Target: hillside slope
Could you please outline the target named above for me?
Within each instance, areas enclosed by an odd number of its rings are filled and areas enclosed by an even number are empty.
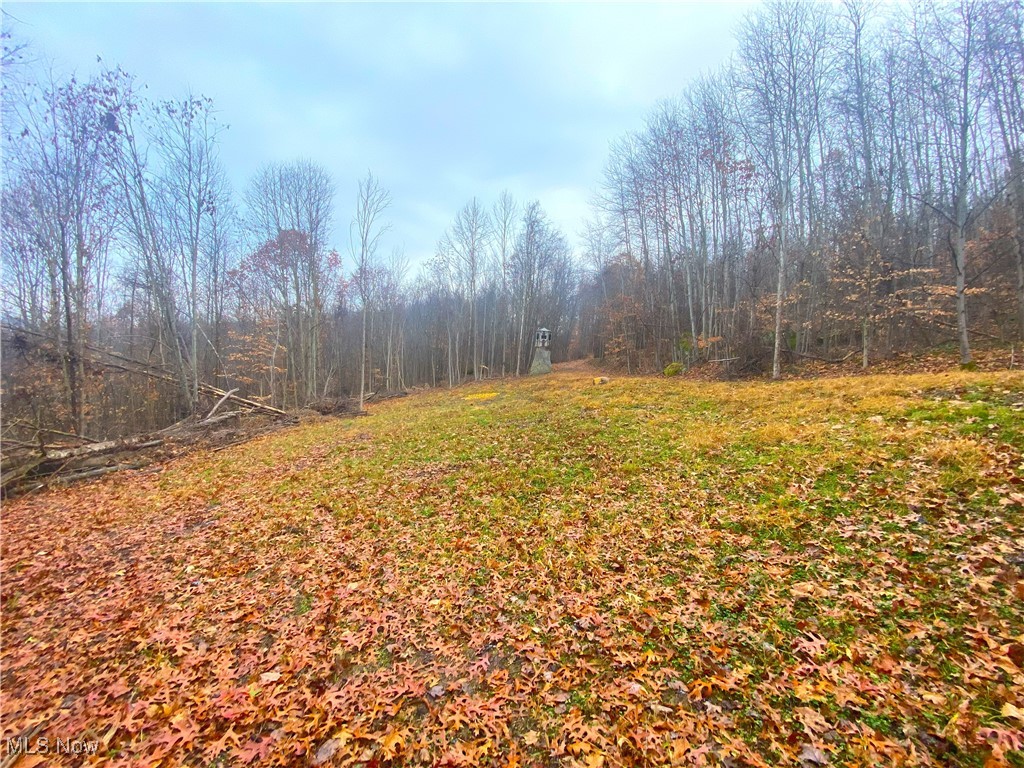
[[[435,765],[1024,765],[1024,377],[1018,374],[953,374],[740,384],[689,384],[667,379],[614,379],[604,386],[572,370],[547,377],[422,394],[377,406],[368,418],[296,427],[229,450],[180,458],[161,468],[18,499],[2,509],[2,738],[75,739],[95,755],[26,755],[19,763],[158,765],[430,764]]]

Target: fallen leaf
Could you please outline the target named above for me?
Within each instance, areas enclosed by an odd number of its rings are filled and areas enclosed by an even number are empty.
[[[814,735],[824,733],[832,727],[818,711],[808,707],[798,707],[794,709],[794,713],[810,734]]]
[[[1018,668],[1024,669],[1024,644],[1018,643],[1011,643],[1007,649],[1007,655]]]
[[[799,755],[799,759],[803,768],[811,768],[814,766],[821,766],[829,764],[828,756],[820,749],[809,744],[804,744]]]
[[[1000,713],[1003,717],[1016,720],[1024,726],[1024,709],[1019,708],[1010,702],[1005,702],[1001,708]]]
[[[331,760],[338,750],[342,745],[341,740],[333,738],[324,742],[318,749],[312,761],[313,766],[319,766],[324,764]]]

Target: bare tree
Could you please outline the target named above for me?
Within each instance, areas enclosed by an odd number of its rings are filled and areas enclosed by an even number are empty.
[[[174,261],[161,213],[159,175],[150,162],[148,141],[156,129],[151,119],[138,119],[146,106],[136,94],[134,79],[122,70],[107,72],[103,91],[105,112],[104,121],[109,137],[108,165],[118,188],[119,227],[124,242],[131,247],[141,266],[142,283],[151,300],[156,317],[156,340],[161,364],[169,365],[178,384],[182,412],[191,412],[196,406],[187,366],[184,341],[179,324],[179,302],[175,286]]]
[[[510,262],[516,235],[516,228],[518,216],[518,206],[508,190],[503,190],[492,207],[491,218],[493,235],[491,242],[493,251],[494,269],[498,276],[496,290],[500,299],[500,303],[495,312],[495,320],[492,326],[494,336],[498,335],[498,316],[502,315],[500,369],[503,376],[509,369],[509,320],[511,308],[508,301],[509,289]],[[496,342],[492,339],[491,364],[492,368],[499,364],[494,359]]]
[[[108,207],[109,182],[104,161],[107,127],[101,102],[102,88],[99,82],[80,83],[74,78],[62,83],[51,76],[50,84],[35,97],[11,106],[22,132],[9,144],[13,155],[5,161],[5,202],[14,205],[4,216],[5,263],[14,267],[22,297],[34,302],[45,295],[47,321],[57,339],[71,427],[78,434],[85,432],[84,349],[90,313],[90,298],[102,286],[105,258],[112,230]],[[44,273],[38,265],[45,264],[46,287],[37,282]],[[22,316],[26,320],[39,312],[38,306]]]
[[[1016,272],[1017,313],[1019,335],[1024,339],[1024,78],[1020,77],[1024,69],[1024,6],[1012,0],[1002,0],[985,3],[981,6],[984,37],[983,62],[993,116],[1004,155],[1008,208],[1013,221],[1011,236]]]
[[[769,3],[763,12],[750,16],[740,38],[741,66],[736,84],[742,100],[740,121],[749,147],[765,170],[772,204],[774,230],[772,238],[778,265],[775,301],[774,336],[772,376],[779,378],[783,338],[783,312],[786,289],[787,256],[794,245],[793,239],[806,236],[812,214],[808,208],[812,201],[811,188],[813,172],[811,131],[818,122],[823,71],[823,51],[828,45],[829,33],[823,10],[817,7],[789,0]]]
[[[381,186],[378,179],[370,172],[359,182],[355,214],[350,227],[350,248],[356,264],[355,280],[361,303],[362,323],[362,338],[360,350],[360,384],[359,407],[362,412],[364,407],[366,383],[367,329],[368,310],[371,275],[380,239],[390,225],[380,220],[391,202],[390,193]]]
[[[328,172],[321,166],[308,159],[287,164],[272,164],[263,167],[252,180],[246,194],[249,228],[259,244],[276,238],[284,231],[300,232],[305,235],[307,247],[291,253],[299,259],[288,266],[294,304],[288,330],[294,341],[292,373],[296,388],[302,390],[302,399],[306,402],[316,398],[319,388],[319,370],[322,347],[324,300],[324,284],[329,280],[327,238],[333,215],[334,184]]]
[[[208,251],[228,193],[227,183],[218,159],[218,136],[221,129],[216,122],[211,99],[189,95],[179,101],[165,101],[157,106],[157,125],[154,139],[160,164],[156,190],[169,250],[177,261],[175,268],[183,290],[189,328],[188,353],[193,402],[198,402],[201,371],[199,352],[201,329],[200,305],[206,262],[218,256]]]
[[[921,76],[919,94],[921,108],[934,129],[931,135],[935,160],[944,182],[935,193],[923,196],[922,200],[949,225],[948,243],[955,276],[957,330],[962,365],[972,361],[968,324],[966,244],[969,228],[976,220],[981,208],[972,207],[973,176],[976,165],[974,133],[977,128],[985,98],[981,85],[982,5],[976,0],[961,0],[953,6],[919,5],[912,16],[912,60]]]
[[[464,286],[470,315],[470,333],[471,361],[474,379],[480,379],[480,339],[477,319],[478,287],[491,226],[487,213],[475,197],[459,211],[451,228],[444,236],[444,245],[438,250],[454,260],[453,268],[457,281]]]

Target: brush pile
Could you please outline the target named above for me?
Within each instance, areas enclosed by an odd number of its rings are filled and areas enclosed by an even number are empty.
[[[98,477],[116,471],[142,468],[154,462],[167,459],[196,448],[219,450],[297,422],[295,418],[284,411],[236,396],[233,390],[228,392],[204,385],[210,396],[219,396],[217,403],[205,416],[191,417],[159,431],[116,439],[99,441],[87,437],[49,430],[37,430],[32,442],[4,437],[0,443],[0,495],[9,497],[48,486]],[[227,401],[236,407],[233,411],[217,413]]]

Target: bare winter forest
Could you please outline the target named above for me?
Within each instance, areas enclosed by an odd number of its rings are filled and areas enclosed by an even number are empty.
[[[5,36],[3,57],[3,401],[6,440],[38,441],[40,433],[106,437],[161,428],[208,408],[223,391],[283,410],[423,385],[452,386],[469,379],[526,373],[537,326],[553,330],[555,361],[592,356],[629,372],[687,369],[713,360],[727,375],[774,375],[802,359],[857,359],[866,367],[897,352],[954,344],[966,365],[977,342],[1019,343],[1024,333],[1024,12],[1016,0],[939,2],[880,8],[852,1],[840,5],[775,1],[758,7],[737,30],[737,54],[697,81],[677,83],[678,96],[652,106],[637,131],[615,138],[577,250],[545,214],[544,201],[471,198],[438,236],[434,259],[418,265],[377,247],[390,222],[387,178],[333,178],[315,157],[267,165],[242,189],[230,189],[220,157],[225,116],[204,96],[148,92],[131,73],[116,68],[90,79],[43,79],[27,61],[32,42]],[[351,221],[349,242],[330,242],[331,224]]]

